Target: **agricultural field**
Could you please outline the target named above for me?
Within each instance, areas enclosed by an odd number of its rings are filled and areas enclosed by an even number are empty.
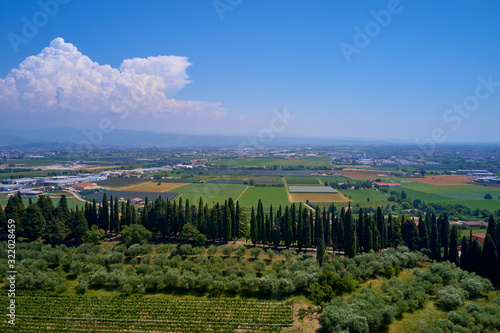
[[[290,195],[292,202],[303,202],[303,203],[307,201],[316,203],[347,202],[350,200],[340,193],[290,193]]]
[[[214,160],[210,163],[217,165],[222,165],[234,167],[243,167],[241,168],[250,167],[275,166],[282,167],[296,167],[301,166],[313,168],[319,168],[326,167],[331,169],[330,161],[330,157],[326,156],[321,156],[319,157],[301,157],[297,159],[269,158],[249,158],[227,159]]]
[[[335,171],[335,172],[348,178],[357,180],[376,179],[381,179],[385,181],[390,180],[394,180],[399,179],[396,174],[385,171],[368,169],[346,169],[342,170]]]
[[[432,185],[419,182],[402,182],[400,188],[392,189],[397,192],[401,192],[404,191],[412,200],[419,199],[428,203],[440,203],[455,204],[460,203],[468,206],[473,209],[488,209],[495,210],[500,208],[500,188],[496,188],[477,185]],[[485,200],[484,198],[486,194],[490,194],[492,196],[492,200]]]
[[[26,177],[43,177],[47,176],[49,171],[24,171],[20,172],[12,172],[0,173],[0,180],[6,179],[10,179],[12,175],[13,176],[17,177],[19,176]]]
[[[264,207],[268,207],[272,204],[274,206],[285,205],[289,204],[285,187],[248,187],[248,189],[246,190],[238,201],[242,207],[250,208],[254,205],[256,207],[259,199],[261,199]]]
[[[118,188],[118,190],[123,191],[127,191],[148,192],[165,192],[170,191],[186,185],[190,183],[175,183],[151,181],[141,183],[137,184]]]
[[[330,187],[326,186],[288,186],[288,189],[290,193],[337,193],[338,191]]]
[[[320,185],[320,183],[317,176],[289,176],[285,178],[285,179],[288,185]]]
[[[345,182],[349,180],[349,178],[342,176],[320,176],[322,177],[318,177],[319,181],[323,184],[326,183],[326,182],[330,184],[330,183]]]
[[[59,332],[68,331],[72,332],[95,331],[176,332],[279,332],[285,327],[293,327],[292,307],[283,302],[226,298],[196,299],[184,297],[178,297],[166,299],[159,299],[151,297],[102,297],[56,296],[48,294],[41,297],[31,296],[16,296],[16,331],[25,332]],[[3,319],[0,325],[1,331],[8,331],[12,327]],[[7,308],[9,297],[1,296],[0,301],[2,308]]]
[[[15,164],[19,165],[23,164],[23,167],[29,167],[46,166],[54,164],[54,160],[53,160],[41,158],[39,159],[5,159],[7,160],[2,159],[1,161],[1,165],[15,165]]]
[[[180,192],[183,202],[187,199],[194,204],[198,203],[201,196],[204,203],[222,203],[230,197],[236,200],[245,189],[248,186],[237,184],[225,184],[203,183],[192,183],[176,189],[175,192]],[[162,194],[168,194],[171,192],[164,192]]]
[[[98,202],[102,202],[104,193],[105,193],[109,201],[110,196],[121,198],[127,199],[140,198],[144,200],[147,197],[149,201],[156,200],[160,195],[163,200],[167,200],[167,199],[171,200],[176,197],[180,193],[174,192],[155,192],[133,191],[123,191],[108,190],[104,191],[93,193],[86,196],[86,199],[90,201],[94,199]]]
[[[144,181],[143,179],[129,178],[131,179],[117,178],[108,178],[108,179],[96,182],[97,185],[105,187],[123,187],[143,183]]]
[[[341,190],[340,192],[351,201],[355,203],[358,202],[367,202],[368,197],[371,205],[382,204],[387,204],[388,201],[386,196],[382,193],[374,189],[361,189],[357,190]]]
[[[426,176],[422,178],[411,178],[412,181],[433,185],[459,185],[468,184],[472,182],[476,177],[461,176],[455,175],[433,175],[431,176]]]

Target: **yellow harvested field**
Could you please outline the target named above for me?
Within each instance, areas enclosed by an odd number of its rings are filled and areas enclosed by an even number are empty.
[[[339,193],[289,193],[290,199],[293,202],[306,202],[306,201],[318,203],[319,202],[347,202],[350,200],[343,195]]]
[[[189,184],[191,183],[175,183],[161,182],[158,186],[158,182],[154,182],[148,181],[150,182],[141,183],[123,187],[116,188],[122,191],[127,191],[148,192],[166,192]]]

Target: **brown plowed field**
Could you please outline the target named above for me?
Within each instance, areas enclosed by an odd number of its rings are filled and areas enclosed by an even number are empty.
[[[454,175],[434,175],[432,176],[426,176],[422,178],[411,178],[412,181],[419,182],[432,185],[459,185],[468,184],[473,181],[475,177],[462,176]]]

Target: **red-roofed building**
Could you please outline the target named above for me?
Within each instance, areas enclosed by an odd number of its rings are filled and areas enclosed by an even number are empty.
[[[131,198],[131,203],[134,204],[143,204],[144,202],[144,200],[140,198],[133,198],[132,200]]]
[[[484,245],[486,234],[484,233],[479,233],[477,234],[473,234],[472,237],[472,241],[477,240],[480,244]]]

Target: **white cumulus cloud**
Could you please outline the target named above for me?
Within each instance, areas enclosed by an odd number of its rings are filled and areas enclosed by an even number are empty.
[[[4,79],[0,79],[0,110],[14,112],[44,113],[54,111],[70,111],[85,114],[92,114],[110,112],[150,115],[160,115],[170,113],[219,117],[227,111],[218,103],[175,100],[173,95],[190,83],[186,70],[191,64],[186,57],[174,56],[163,56],[127,59],[123,61],[119,68],[113,68],[108,65],[101,65],[84,55],[72,43],[67,43],[61,38],[56,38],[40,54],[26,58],[18,67],[11,70]]]

